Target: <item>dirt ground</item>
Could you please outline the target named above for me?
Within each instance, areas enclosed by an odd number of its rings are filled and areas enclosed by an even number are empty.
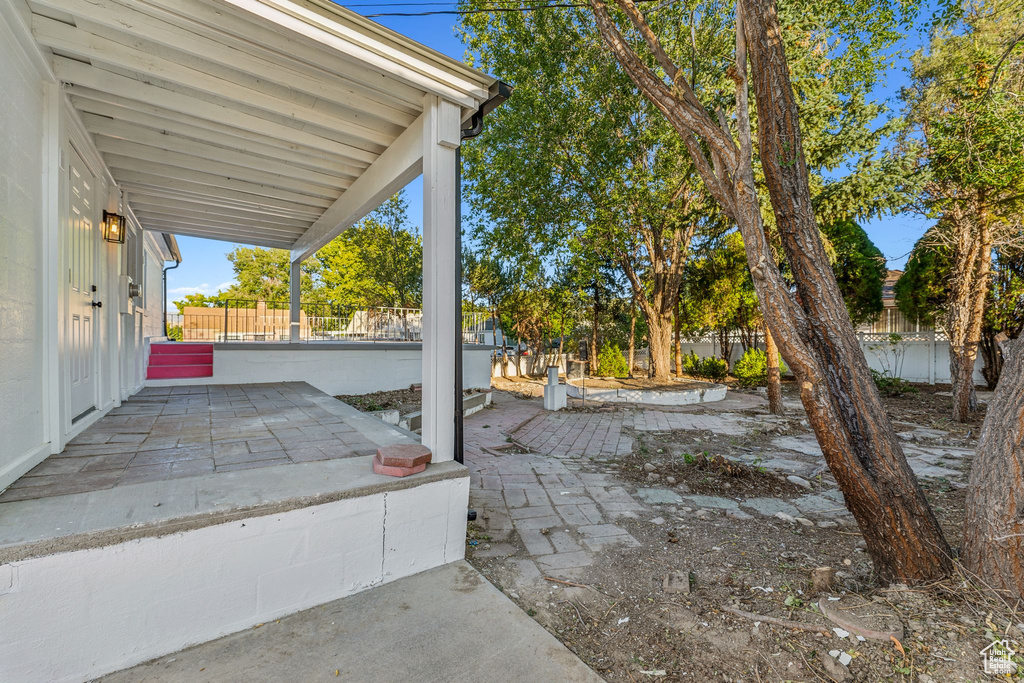
[[[997,638],[1007,637],[1024,645],[1024,604],[1013,605],[985,593],[962,574],[936,585],[913,587],[879,585],[855,524],[797,525],[769,517],[738,518],[712,511],[677,505],[659,507],[656,514],[618,520],[642,545],[609,551],[572,581],[549,581],[544,589],[527,592],[516,586],[502,586],[513,599],[608,681],[980,681],[994,678],[983,673],[980,651]],[[701,430],[635,431],[633,453],[591,466],[593,472],[610,472],[635,485],[665,485],[694,494],[740,498],[788,496],[806,493],[806,489],[750,460],[751,452],[769,451],[775,438],[810,434],[793,385],[786,385],[787,417],[770,422],[770,428],[727,437]],[[917,387],[917,393],[883,400],[899,431],[934,430],[928,443],[973,449],[984,412],[965,426],[950,422],[951,398],[935,387]],[[971,459],[965,457],[955,476],[922,479],[922,486],[952,546],[961,544],[965,488]],[[840,614],[878,630],[878,640],[858,638],[822,616],[819,600],[827,606],[857,604],[863,607]],[[495,379],[495,388],[533,397],[542,383],[519,378]],[[471,562],[499,585],[507,574],[504,558],[470,558]],[[836,574],[829,591],[817,592],[811,582],[812,569],[830,566]],[[665,589],[666,575],[688,576],[689,590]],[[805,483],[817,492],[829,486],[828,471]],[[1018,656],[1018,678],[1024,678],[1024,657]],[[892,640],[881,635],[887,628],[897,634]],[[470,539],[484,537],[471,527]]]
[[[364,412],[372,412],[391,409],[397,409],[403,415],[420,410],[422,403],[422,393],[419,388],[385,391],[359,395],[339,395],[334,397]],[[477,392],[467,391],[466,396]]]
[[[377,392],[361,395],[341,395],[334,397],[364,412],[371,412],[389,409],[398,409],[402,415],[419,410],[421,405],[421,391],[417,389],[410,389]]]

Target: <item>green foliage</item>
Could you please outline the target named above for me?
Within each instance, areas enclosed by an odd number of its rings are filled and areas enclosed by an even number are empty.
[[[179,314],[183,314],[186,307],[215,307],[221,305],[222,293],[210,296],[199,293],[185,295],[182,299],[173,302],[177,309]]]
[[[916,394],[919,390],[909,382],[899,377],[895,377],[883,372],[872,369],[871,372],[876,386],[883,395],[890,397],[898,397],[908,394]]]
[[[728,373],[728,363],[723,359],[716,357],[699,358],[692,350],[689,355],[684,355],[682,361],[684,371],[691,376],[712,381],[720,381],[725,379]]]
[[[604,377],[625,377],[629,375],[629,368],[621,350],[618,345],[605,342],[600,349],[598,357],[598,368],[597,375]]]
[[[887,271],[885,258],[860,226],[851,219],[821,226],[821,230],[831,247],[834,260],[833,269],[848,311],[855,326],[875,319],[883,312],[882,287]]]
[[[738,231],[733,231],[714,243],[707,244],[700,255],[688,262],[684,275],[684,288],[680,304],[682,327],[687,334],[700,334],[710,330],[746,328],[752,330],[761,325],[761,316],[756,296],[747,266],[746,255],[742,237]]]
[[[183,341],[183,336],[182,327],[179,325],[172,326],[168,326],[167,331],[167,335],[169,340],[174,341]]]
[[[938,234],[942,224],[926,232],[916,243],[902,275],[895,285],[896,305],[908,318],[920,320],[924,325],[945,326],[944,315],[950,293],[950,281],[953,276],[953,261],[950,247]],[[985,309],[984,328],[990,334],[1005,333],[1010,339],[1018,336],[1024,327],[1024,251],[1012,246],[1004,246],[996,249],[992,265],[992,275]]]
[[[937,228],[931,228],[915,244],[904,270],[895,286],[894,291],[897,306],[909,320],[917,320],[926,325],[942,325],[941,317],[949,297],[949,280],[952,268],[951,250],[937,237]]]
[[[1024,6],[1016,0],[989,0],[965,5],[962,19],[933,33],[928,48],[913,55],[911,86],[901,92],[912,127],[904,145],[926,182],[922,208],[933,216],[973,222],[975,229],[1011,225],[1024,209],[1024,61],[1020,57],[1024,44],[1019,38],[1024,20]]]
[[[408,205],[403,192],[395,195],[355,226],[344,232],[319,251],[314,258],[322,297],[334,303],[356,307],[420,307],[422,299],[422,238],[411,231],[407,216]]]
[[[767,356],[764,350],[752,348],[744,352],[743,356],[735,363],[732,371],[741,386],[750,388],[763,386],[767,386]],[[779,356],[780,374],[785,374],[788,368]]]

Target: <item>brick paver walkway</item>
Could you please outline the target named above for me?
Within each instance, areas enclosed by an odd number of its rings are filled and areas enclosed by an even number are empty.
[[[496,393],[497,410],[482,411],[465,421],[466,463],[471,471],[471,503],[478,511],[478,524],[491,537],[490,548],[475,551],[476,557],[517,556],[510,559],[523,581],[531,581],[543,575],[567,578],[594,562],[594,552],[613,545],[637,546],[639,542],[615,521],[625,515],[634,516],[644,508],[612,474],[583,473],[580,460],[629,452],[632,440],[621,435],[622,421],[620,414],[566,413],[545,413],[537,401],[523,401]],[[533,452],[527,454],[510,452],[509,434]],[[525,548],[525,555],[512,543],[514,533]]]

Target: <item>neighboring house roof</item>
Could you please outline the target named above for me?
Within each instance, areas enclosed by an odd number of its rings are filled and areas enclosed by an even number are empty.
[[[434,115],[465,124],[497,99],[503,83],[326,0],[149,0],[141,4],[111,0],[28,0],[32,32],[38,44],[49,51],[50,66],[81,118],[71,124],[90,135],[140,224],[149,230],[291,249],[301,240],[306,255],[339,225],[348,226],[418,174],[425,138],[451,120],[426,119],[438,100],[452,104]],[[327,214],[317,229],[315,240],[307,232]],[[346,193],[350,201],[336,207]]]
[[[882,294],[883,304],[887,307],[895,306],[895,288],[896,284],[902,275],[904,271],[900,270],[888,270],[886,277],[883,283]]]

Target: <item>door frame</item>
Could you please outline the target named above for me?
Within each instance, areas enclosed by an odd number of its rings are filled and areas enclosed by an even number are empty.
[[[64,397],[67,427],[71,430],[101,407],[100,387],[102,382],[100,361],[101,331],[106,317],[103,308],[93,308],[90,327],[91,341],[90,373],[92,406],[83,413],[75,414],[77,407],[72,407],[72,366],[68,359],[71,342],[70,338],[71,332],[70,322],[72,314],[67,275],[70,271],[69,257],[71,240],[71,195],[70,172],[76,159],[82,162],[82,170],[90,174],[90,199],[92,232],[91,241],[85,248],[91,250],[91,276],[85,279],[91,279],[90,287],[95,287],[91,299],[103,301],[100,226],[99,191],[101,178],[92,167],[73,141],[69,140],[65,148],[66,160],[64,172],[69,175],[65,185],[67,208],[62,226],[62,285],[64,289],[63,318],[61,348],[65,350],[63,367]]]

